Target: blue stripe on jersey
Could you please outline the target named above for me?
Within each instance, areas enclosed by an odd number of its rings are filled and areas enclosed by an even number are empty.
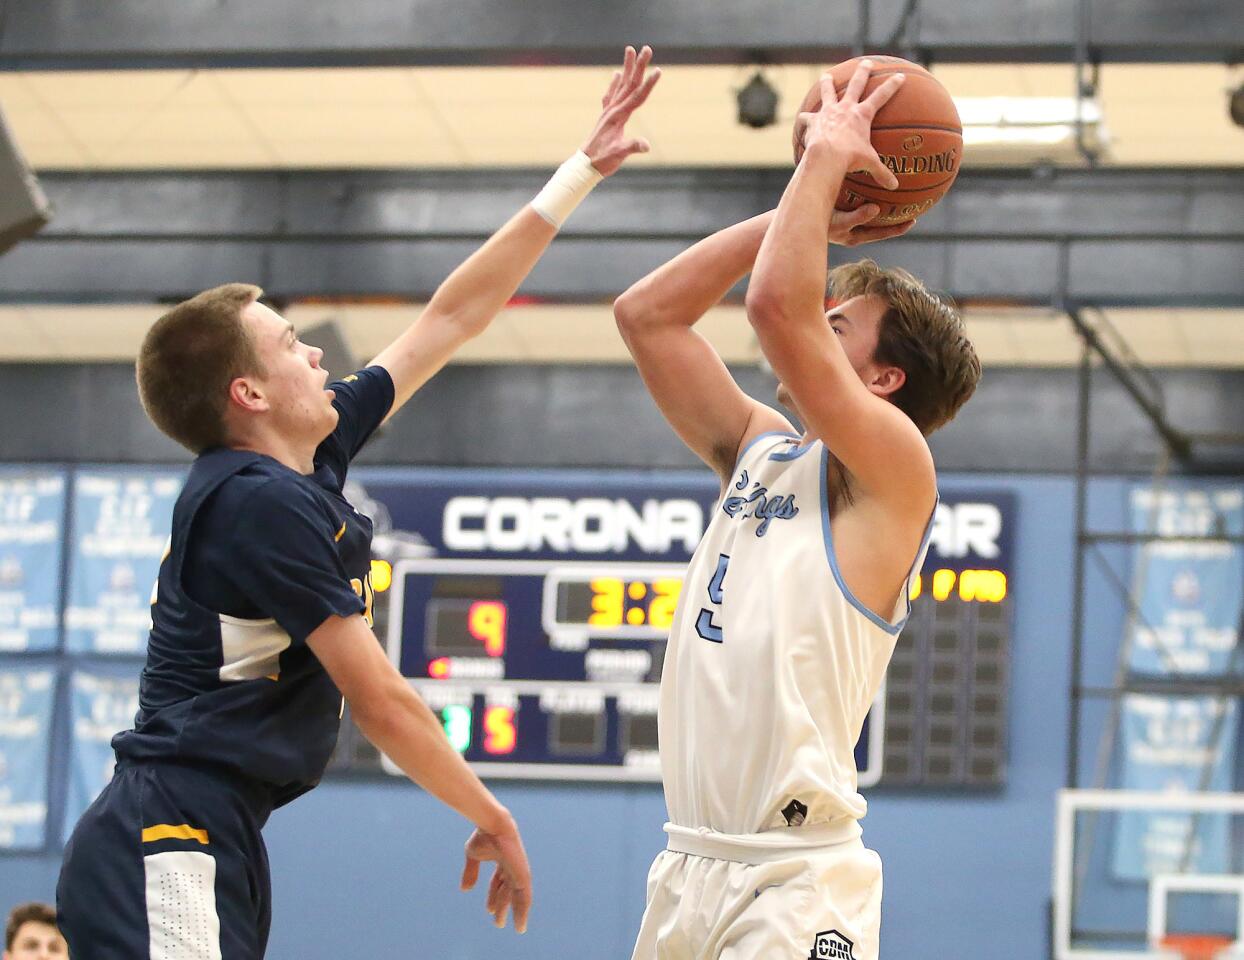
[[[796,441],[799,439],[798,435],[781,431],[769,431],[758,434],[749,441],[739,450],[734,467],[734,471],[737,471],[738,467],[749,450],[758,442],[766,438],[778,436],[787,437]]]
[[[786,450],[778,451],[770,454],[768,459],[772,461],[792,461],[802,456],[814,448],[817,441],[811,438],[806,445],[797,445]]]
[[[835,581],[847,601],[870,621],[891,635],[899,635],[910,615],[909,585],[911,576],[916,572],[915,565],[924,554],[930,538],[937,505],[941,497],[936,494],[934,507],[926,526],[921,544],[903,586],[903,599],[906,611],[898,623],[890,623],[868,608],[856,598],[846,585],[840,573],[833,542],[830,520],[828,486],[829,448],[824,446],[821,461],[820,483],[822,527],[827,558]]]

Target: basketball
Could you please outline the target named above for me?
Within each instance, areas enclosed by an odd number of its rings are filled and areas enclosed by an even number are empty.
[[[869,223],[876,225],[898,224],[919,217],[935,205],[948,192],[958,173],[962,156],[962,126],[953,99],[944,86],[921,66],[901,58],[877,55],[867,57],[875,64],[861,99],[868,97],[890,74],[903,73],[907,78],[892,98],[880,108],[873,122],[871,142],[884,163],[896,174],[900,187],[892,191],[880,187],[867,172],[848,173],[836,203],[836,208],[849,211],[869,202],[879,204],[882,212]],[[856,57],[831,68],[837,94],[841,96],[861,59]],[[799,113],[818,111],[821,105],[819,83],[814,84],[799,107]],[[798,123],[792,136],[796,163],[802,156],[803,146]]]

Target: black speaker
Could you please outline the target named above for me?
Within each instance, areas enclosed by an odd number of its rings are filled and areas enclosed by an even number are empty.
[[[10,134],[2,113],[0,113],[0,255],[19,241],[34,234],[49,222],[51,215],[50,205],[35,177],[23,160]]]

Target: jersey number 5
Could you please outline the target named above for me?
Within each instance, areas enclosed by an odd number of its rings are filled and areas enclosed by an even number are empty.
[[[696,622],[696,630],[700,637],[711,642],[718,643],[723,643],[723,629],[712,621],[716,610],[709,608],[702,608]],[[715,573],[708,586],[709,601],[719,609],[723,601],[723,586],[730,557],[726,555],[719,555],[718,565]]]

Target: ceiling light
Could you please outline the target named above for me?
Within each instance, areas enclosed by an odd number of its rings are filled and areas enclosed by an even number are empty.
[[[736,93],[739,123],[754,128],[765,128],[776,122],[779,94],[758,70],[744,87]]]
[[[1230,94],[1229,105],[1229,111],[1231,119],[1237,126],[1244,127],[1244,85],[1243,83]]]
[[[1100,150],[1107,140],[1100,103],[1092,99],[1080,101],[1073,97],[964,97],[954,99],[962,121],[964,143],[968,146],[993,146],[1003,149],[1019,149],[1029,147],[1053,155],[1065,152],[1069,158],[1075,157],[1078,121],[1084,144],[1094,150]]]

